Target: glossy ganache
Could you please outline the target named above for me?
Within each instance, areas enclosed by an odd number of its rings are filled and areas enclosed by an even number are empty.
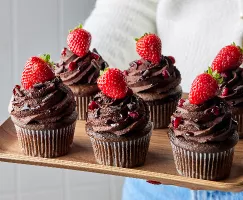
[[[57,64],[56,65],[56,75],[61,77],[60,78],[62,79],[63,83],[67,85],[88,84],[96,84],[98,78],[100,74],[100,71],[105,69],[108,65],[99,54],[96,49],[93,49],[93,52],[89,51],[85,56],[81,57],[80,57],[76,55],[68,49],[64,48],[62,52],[61,58],[59,63]]]
[[[137,60],[130,63],[130,68],[124,72],[126,76],[128,84],[131,89],[145,100],[149,100],[148,101],[164,99],[179,92],[181,93],[181,88],[179,85],[181,81],[181,75],[177,68],[173,65],[171,60],[167,56],[162,56],[161,62],[158,64],[154,64],[144,59]],[[154,95],[150,95],[151,99],[146,99],[142,95],[148,93]]]
[[[132,134],[136,131],[142,130],[148,125],[149,119],[149,112],[146,104],[142,99],[135,95],[128,95],[122,99],[113,99],[108,97],[101,92],[94,97],[94,98],[89,107],[89,109],[86,126],[92,129],[92,131],[102,133],[109,133],[113,134],[117,136],[125,135],[130,133]]]
[[[237,123],[232,119],[232,115],[230,107],[224,100],[218,97],[214,97],[214,98],[207,101],[201,105],[197,105],[191,104],[187,99],[184,103],[180,101],[176,111],[171,118],[171,123],[169,127],[173,134],[178,138],[182,137],[187,141],[192,141],[198,143],[213,143],[222,142],[228,139],[234,135],[236,131]]]
[[[22,126],[25,125],[44,125],[44,127],[52,127],[52,125],[61,122],[65,123],[65,121],[75,121],[72,119],[76,119],[75,102],[73,94],[69,88],[63,84],[59,77],[44,83],[35,84],[32,89],[26,90],[17,85],[13,90],[13,97],[11,103],[11,116],[14,122]]]
[[[220,91],[219,96],[227,101],[231,106],[236,107],[242,107],[243,105],[243,69],[241,68],[237,68],[236,70],[228,71],[221,73],[222,78],[223,76],[223,81],[221,85],[220,86]]]

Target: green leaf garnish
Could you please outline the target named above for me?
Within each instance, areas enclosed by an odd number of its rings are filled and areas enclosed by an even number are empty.
[[[213,77],[218,83],[219,84],[221,84],[223,81],[223,77],[221,77],[220,73],[216,72],[218,71],[213,71],[211,67],[209,66],[207,71],[204,72],[207,73]]]
[[[83,26],[81,25],[83,24],[79,24],[79,25],[74,28],[75,29],[70,29],[69,32],[70,33],[74,30],[78,29],[82,29]]]
[[[40,58],[42,59],[50,65],[51,67],[55,68],[55,64],[51,59],[51,58],[50,54],[43,54],[39,56],[41,57]]]
[[[100,70],[100,76],[101,76],[110,69],[107,67],[103,70]]]

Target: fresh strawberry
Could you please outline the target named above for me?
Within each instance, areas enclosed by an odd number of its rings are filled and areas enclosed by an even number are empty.
[[[109,68],[111,69],[106,70],[103,75],[98,78],[97,82],[98,86],[103,93],[108,96],[115,99],[121,99],[125,97],[127,93],[128,89],[127,83],[126,83],[124,74],[119,69],[113,68]]]
[[[208,100],[212,98],[217,95],[216,94],[218,89],[218,82],[212,75],[205,73],[198,75],[194,80],[192,84],[191,89],[189,95],[189,100],[191,104],[197,104],[195,105],[201,104]]]
[[[160,38],[157,35],[153,34],[147,34],[147,33],[139,39],[134,39],[137,41],[136,46],[136,50],[139,55],[144,59],[150,61],[155,64],[159,63],[161,61],[162,55],[161,57],[161,52],[162,46]]]
[[[89,51],[90,46],[91,42],[91,34],[87,31],[83,29],[82,30],[82,25],[80,25],[73,30],[71,30],[67,38],[67,44],[70,50],[75,54],[81,57],[85,56]]]
[[[225,47],[221,49],[213,61],[212,65],[212,69],[217,72],[220,73],[228,70],[232,70],[237,68],[242,64],[243,60],[243,51],[238,45],[237,47],[234,43],[231,45],[225,46]]]
[[[55,79],[55,75],[51,67],[52,63],[50,61],[50,55],[46,54],[42,55],[44,56],[37,57],[35,56],[28,59],[25,65],[21,80],[22,85],[25,89],[29,89],[33,87],[34,84],[38,83],[42,83],[53,79],[54,77]]]

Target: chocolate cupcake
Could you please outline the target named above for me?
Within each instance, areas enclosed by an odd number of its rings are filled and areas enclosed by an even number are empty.
[[[24,154],[31,156],[35,156],[48,158],[61,156],[67,154],[70,149],[72,144],[77,116],[77,112],[75,110],[75,100],[72,91],[61,82],[60,78],[55,77],[49,63],[41,58],[37,57],[32,57],[27,61],[22,77],[22,87],[17,84],[13,90],[13,96],[10,105],[10,112],[11,118],[14,123],[16,130],[20,146]]]
[[[145,161],[149,146],[152,128],[152,124],[149,119],[149,111],[145,102],[139,97],[133,94],[131,90],[121,89],[122,85],[125,85],[124,77],[121,79],[115,75],[111,75],[115,71],[121,75],[118,76],[123,77],[122,73],[117,69],[109,69],[101,78],[104,85],[100,87],[102,92],[98,93],[91,102],[89,108],[86,126],[86,131],[91,140],[96,160],[100,164],[112,166],[131,168],[136,166],[143,165]],[[124,93],[116,98],[112,95]],[[109,84],[109,79],[113,80]],[[102,79],[107,76],[109,78]],[[109,88],[109,90],[105,89]]]
[[[181,98],[182,93],[182,89],[180,85],[181,79],[181,75],[177,68],[174,66],[175,61],[173,57],[169,56],[169,57],[161,55],[161,43],[159,38],[153,34],[148,34],[138,40],[137,44],[137,52],[141,55],[142,59],[131,62],[128,70],[124,71],[129,87],[140,97],[148,104],[151,115],[151,120],[153,123],[155,129],[162,128],[166,128],[170,122],[170,117],[175,110],[179,99]],[[140,51],[138,47],[142,41],[140,41],[152,36],[157,37],[157,43],[154,41],[155,45],[158,43],[160,42],[160,50],[158,50],[159,55],[157,61],[156,61],[148,56],[144,56]],[[143,51],[152,51],[148,46],[148,50]],[[153,57],[155,53],[151,52],[151,54]],[[150,46],[154,46],[151,43]],[[143,49],[147,49],[144,46]]]
[[[217,72],[220,73],[223,80],[220,84],[219,87],[220,85],[219,97],[223,98],[224,99],[229,103],[232,108],[232,112],[235,120],[238,121],[238,129],[239,137],[243,139],[243,69],[239,67],[243,63],[243,58],[242,49],[234,44],[233,45],[229,45],[220,50],[220,51],[214,60],[212,64],[212,70]]]
[[[95,48],[93,51],[89,51],[91,37],[90,33],[80,27],[78,27],[71,31],[67,41],[69,48],[64,48],[62,52],[60,60],[58,64],[56,64],[56,75],[60,77],[65,85],[66,85],[71,89],[74,94],[75,99],[77,103],[76,109],[78,113],[78,120],[85,120],[87,111],[88,105],[93,96],[99,92],[97,85],[97,79],[102,71],[109,66],[108,65],[99,54]],[[86,34],[86,37],[82,36]],[[84,44],[85,48],[82,46]]]
[[[190,100],[181,100],[176,110],[172,116],[168,134],[172,147],[175,164],[178,173],[184,176],[201,179],[212,180],[218,180],[223,179],[229,176],[232,164],[234,152],[234,146],[238,143],[237,123],[233,120],[230,106],[222,99],[216,96],[216,89],[212,94],[212,88],[217,88],[217,83],[211,84],[209,80],[205,82],[202,81],[201,77],[197,77],[193,84],[189,97]],[[199,104],[195,104],[195,98],[203,102]],[[209,93],[212,96],[209,98]]]

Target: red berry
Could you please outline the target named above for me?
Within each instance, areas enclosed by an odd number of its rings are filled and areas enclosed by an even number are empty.
[[[229,89],[225,87],[224,87],[221,93],[221,94],[223,97],[228,95],[229,91]]]
[[[131,112],[128,113],[128,114],[131,118],[136,119],[139,117],[139,114],[135,111]]]
[[[184,99],[180,99],[178,103],[179,108],[180,107],[183,107],[183,105],[185,101]]]
[[[174,128],[178,128],[182,120],[182,118],[180,117],[175,117],[173,121],[172,121]]]
[[[167,57],[171,60],[172,64],[175,64],[175,58],[173,56],[169,56]]]
[[[127,92],[127,96],[132,96],[133,94],[133,93],[132,89],[128,88]]]
[[[121,99],[125,97],[127,93],[128,87],[126,82],[125,77],[121,70],[114,68],[109,68],[103,75],[98,78],[97,83],[99,88],[103,93],[109,97],[116,99]]]
[[[137,60],[136,62],[138,66],[142,64],[142,61],[141,60]]]
[[[67,44],[70,50],[75,54],[81,57],[82,57],[88,53],[89,51],[90,46],[91,42],[91,34],[87,31],[83,29],[82,28],[81,24],[80,26],[75,28],[75,29],[70,32],[67,38]]]
[[[71,71],[75,70],[77,67],[77,66],[76,62],[70,62],[68,66],[68,69]]]
[[[49,61],[50,57],[50,55],[45,55],[41,58],[42,57],[32,57],[28,59],[25,65],[24,70],[22,73],[22,77],[21,80],[22,86],[26,89],[32,88],[34,84],[41,83],[51,80],[55,78],[55,75],[50,65],[51,65]]]
[[[213,61],[212,65],[212,69],[217,72],[220,73],[224,71],[236,69],[237,68],[242,64],[243,60],[243,54],[242,49],[234,44],[226,46],[225,47],[221,49]]]
[[[61,53],[62,56],[66,56],[66,50],[68,49],[64,48]]]
[[[220,114],[220,110],[218,106],[216,106],[212,108],[212,113],[217,116],[218,115]]]
[[[191,104],[197,104],[195,105],[201,104],[208,100],[212,98],[217,95],[216,94],[218,89],[218,84],[216,80],[210,75],[206,73],[205,73],[198,75],[194,80],[191,87],[191,89],[189,95],[189,100]]]
[[[144,59],[150,61],[155,64],[159,63],[161,60],[161,52],[162,46],[160,38],[157,35],[153,34],[146,34],[137,40],[136,46],[136,50],[139,55]]]
[[[92,58],[96,60],[99,60],[100,57],[101,56],[96,53],[92,52],[91,55]]]
[[[161,183],[157,181],[148,180],[145,182],[156,185],[160,185]]]
[[[94,101],[91,101],[89,105],[88,104],[88,109],[91,110],[93,110],[99,108],[98,104]]]
[[[162,69],[162,74],[165,79],[169,77],[170,75],[168,71],[164,69],[163,71]]]

